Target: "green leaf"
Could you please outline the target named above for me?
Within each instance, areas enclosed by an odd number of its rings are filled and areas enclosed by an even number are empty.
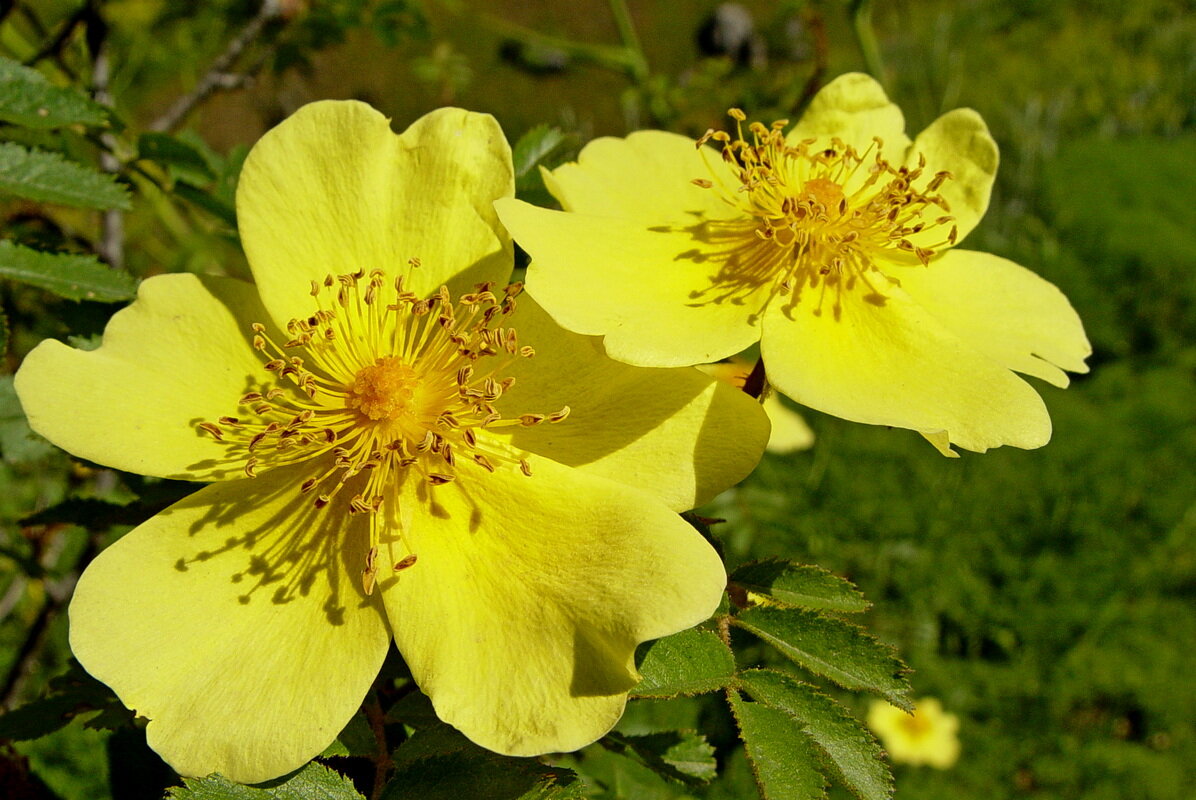
[[[36,739],[54,732],[81,715],[98,710],[107,715],[107,720],[120,719],[131,723],[132,712],[127,711],[109,688],[92,677],[73,661],[68,671],[52,680],[47,694],[22,706],[0,715],[0,740],[9,739],[17,741]]]
[[[851,583],[818,566],[804,565],[780,559],[769,559],[744,565],[733,571],[730,581],[748,591],[766,596],[783,605],[852,613],[865,611],[870,605]]]
[[[68,524],[79,526],[92,531],[102,531],[114,525],[138,525],[154,514],[160,508],[150,508],[138,503],[123,505],[95,498],[82,498],[72,497],[21,519],[21,525],[37,525]]]
[[[488,800],[573,800],[581,797],[581,784],[571,770],[547,766],[534,759],[501,756],[478,747],[452,728],[444,724],[418,731],[394,753],[396,770],[382,795],[382,800],[459,800],[482,796]]]
[[[39,72],[10,59],[0,56],[0,120],[31,128],[50,129],[75,124],[98,126],[105,124],[107,116],[103,108],[72,88],[61,88],[53,85]]]
[[[908,671],[893,649],[867,634],[862,628],[839,619],[802,609],[759,606],[744,611],[732,619],[733,623],[755,634],[803,667],[848,689],[874,691],[902,709],[912,710],[911,686],[904,676]]]
[[[4,364],[6,360],[9,334],[9,330],[8,319],[2,307],[0,307],[0,364]]]
[[[43,438],[34,433],[28,424],[25,414],[13,387],[13,375],[0,376],[0,454],[5,462],[15,464],[24,464],[36,462],[55,452],[56,448]]]
[[[176,195],[201,208],[234,228],[236,227],[236,217],[235,208],[227,202],[204,190],[181,181],[175,185],[174,190]]]
[[[29,150],[12,142],[0,142],[0,192],[38,201],[92,209],[129,208],[127,191],[112,176],[67,160],[59,154],[40,150]]]
[[[817,766],[817,760],[798,722],[786,713],[760,703],[745,702],[733,693],[729,698],[731,709],[738,723],[748,756],[765,800],[820,800],[826,796],[824,779]]]
[[[138,154],[140,158],[151,160],[165,166],[173,168],[178,175],[194,183],[204,183],[215,179],[216,175],[212,170],[205,155],[192,145],[178,138],[165,133],[155,132],[146,132],[138,137]]]
[[[32,285],[71,300],[89,300],[101,302],[116,302],[130,299],[135,295],[136,281],[129,273],[108,267],[92,255],[50,253],[32,249],[6,240],[0,240],[0,277]]]
[[[363,796],[358,793],[349,779],[329,768],[313,762],[285,777],[257,785],[244,785],[233,782],[216,773],[203,778],[183,778],[184,786],[171,788],[167,795],[168,800],[364,800]]]
[[[532,128],[522,135],[515,144],[512,151],[513,165],[518,188],[521,181],[537,177],[535,168],[555,152],[562,148],[569,139],[560,129],[541,124]]]
[[[861,800],[887,800],[892,797],[893,785],[892,775],[883,759],[883,750],[868,730],[842,705],[813,687],[780,672],[764,670],[749,670],[739,676],[743,688],[756,700],[790,715],[796,719],[821,755],[823,763],[834,771],[840,781]]]
[[[345,727],[332,744],[321,753],[321,757],[374,756],[379,746],[368,721],[363,713],[358,711],[349,721]]]
[[[706,783],[718,776],[714,749],[703,735],[690,731],[670,731],[636,736],[631,736],[614,733],[608,734],[603,743],[621,747],[625,753],[633,753],[641,763],[664,777],[683,783]]]
[[[639,697],[670,697],[718,691],[729,684],[735,673],[734,656],[714,631],[691,629],[649,643],[640,650],[638,668],[642,676],[641,682],[631,690],[631,695]]]

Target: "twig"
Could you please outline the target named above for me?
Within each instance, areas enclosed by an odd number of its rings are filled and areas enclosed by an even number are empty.
[[[103,212],[101,222],[101,238],[97,248],[101,257],[114,269],[122,269],[124,265],[124,235],[123,212],[119,209],[108,209]],[[93,97],[97,103],[110,107],[114,104],[109,88],[110,72],[109,48],[106,37],[98,45],[92,68]],[[117,143],[113,134],[109,132],[100,133],[100,140],[104,147],[100,152],[100,166],[105,173],[115,174],[121,170],[121,163],[114,153]]]
[[[628,54],[628,68],[632,78],[636,83],[641,84],[646,81],[650,74],[649,67],[627,6],[625,0],[608,0],[624,48]]]
[[[75,29],[92,13],[91,2],[87,2],[83,4],[64,21],[52,39],[31,57],[24,62],[26,66],[31,66],[49,56],[57,56]],[[33,17],[32,12],[28,16]]]
[[[375,771],[373,788],[371,794],[371,800],[379,800],[390,772],[394,766],[387,743],[385,729],[385,716],[376,692],[372,691],[363,705],[363,709],[374,735],[377,747],[374,759]]]
[[[261,33],[267,22],[281,15],[282,9],[278,0],[263,0],[258,12],[242,30],[228,44],[224,52],[215,59],[207,72],[190,92],[177,99],[166,111],[149,125],[150,130],[160,132],[173,131],[201,103],[217,90],[235,88],[243,84],[249,75],[231,75],[228,71],[246,49]],[[258,62],[258,67],[265,62]]]
[[[884,65],[880,50],[872,24],[871,14],[872,10],[871,0],[852,0],[850,11],[853,28],[867,71],[883,86],[887,84]]]

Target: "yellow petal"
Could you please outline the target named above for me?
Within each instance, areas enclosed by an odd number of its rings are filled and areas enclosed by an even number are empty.
[[[950,442],[968,450],[981,451],[1005,444],[1026,448],[1043,446],[1050,438],[1050,421],[1042,400],[1028,384],[960,339],[895,286],[881,292],[858,281],[853,289],[830,286],[820,300],[819,289],[806,288],[796,305],[777,303],[768,309],[761,346],[770,381],[780,391],[804,405],[854,421],[914,429],[931,434],[944,431]]]
[[[711,180],[711,165],[722,175],[725,169],[719,153],[709,148],[699,151],[694,139],[669,132],[648,130],[635,132],[624,138],[604,137],[593,140],[582,149],[577,162],[566,164],[544,175],[546,185],[565,210],[601,216],[616,216],[641,223],[692,222],[699,218],[723,218],[737,215],[737,211],[714,192],[693,184],[694,179]]]
[[[937,191],[948,201],[949,215],[954,217],[960,241],[977,225],[987,209],[999,160],[998,148],[981,116],[971,109],[956,109],[941,116],[919,134],[910,147],[905,163],[916,166],[920,154],[926,157],[925,177],[931,177],[940,170],[950,172],[952,176]],[[935,227],[921,233],[909,236],[910,241],[919,246],[933,246],[945,238],[943,227]]]
[[[761,404],[771,424],[771,431],[766,448],[769,452],[781,454],[808,449],[814,444],[815,436],[813,432],[800,414],[785,406],[778,395],[772,394]]]
[[[767,300],[770,286],[734,287],[732,296],[713,287],[718,274],[730,271],[726,249],[709,239],[703,226],[646,226],[636,221],[547,210],[509,199],[496,204],[503,222],[533,259],[527,275],[528,291],[562,326],[587,335],[603,335],[607,354],[623,362],[645,366],[685,366],[718,360],[751,346],[759,338],[759,314]]]
[[[820,144],[836,137],[862,152],[873,146],[873,137],[882,138],[885,153],[900,153],[908,146],[909,140],[904,131],[904,117],[899,107],[890,102],[882,87],[871,77],[862,73],[847,73],[836,78],[817,93],[797,124],[793,126],[786,136],[787,141],[794,144],[805,139],[816,139]]]
[[[408,288],[425,297],[446,281],[456,293],[484,280],[506,282],[512,265],[511,245],[491,209],[494,199],[514,194],[510,150],[499,126],[492,117],[449,108],[432,111],[396,137],[385,117],[367,105],[356,101],[324,101],[306,105],[257,142],[244,165],[238,186],[237,209],[243,244],[264,302],[280,325],[310,312],[310,282],[330,274],[379,269],[390,275],[409,274]],[[410,258],[419,258],[420,267],[408,267]]]
[[[133,473],[194,480],[217,480],[241,474],[242,462],[228,462],[226,448],[196,428],[195,422],[235,414],[237,399],[266,375],[250,341],[250,322],[268,320],[252,285],[233,279],[176,274],[151,278],[141,283],[136,301],[113,316],[106,329],[101,347],[93,351],[76,350],[51,339],[43,342],[26,357],[14,384],[33,429],[76,456]]]
[[[147,742],[182,775],[200,775],[218,771],[238,782],[260,782],[292,771],[319,753],[335,738],[362,701],[385,656],[390,636],[382,613],[360,591],[360,573],[369,541],[363,523],[347,524],[347,509],[337,503],[318,513],[296,487],[308,473],[300,466],[270,472],[257,479],[217,484],[199,491],[138,527],[99,555],[81,576],[70,607],[70,639],[73,652],[89,672],[113,688],[125,704],[150,719]]]
[[[512,445],[588,472],[649,491],[677,512],[698,506],[745,477],[757,463],[770,433],[768,419],[756,401],[731,386],[712,379],[691,368],[655,369],[630,366],[607,358],[598,339],[570,333],[559,327],[530,297],[523,297],[509,324],[518,331],[520,343],[534,347],[535,358],[517,360],[507,372],[517,381],[496,405],[507,417],[529,412],[554,412],[567,405],[571,410],[567,419],[559,423],[509,429]]]
[[[380,583],[396,641],[421,689],[430,696],[439,716],[480,745],[504,754],[524,756],[580,748],[606,733],[620,717],[628,691],[637,680],[632,655],[637,643],[688,628],[714,612],[726,582],[721,562],[703,538],[651,496],[617,483],[533,456],[531,478],[508,466],[491,475],[472,465],[458,470],[458,481],[440,487],[405,487],[403,500],[412,515],[410,526],[389,551],[392,558],[415,553],[415,564]],[[419,495],[430,491],[434,502],[429,506]]]
[[[1078,315],[1058,288],[1028,270],[1008,260],[980,251],[950,250],[926,267],[920,265],[892,271],[908,294],[962,340],[1003,366],[1066,388],[1069,382],[1064,370],[1086,374],[1088,368],[1084,361],[1092,352]]]

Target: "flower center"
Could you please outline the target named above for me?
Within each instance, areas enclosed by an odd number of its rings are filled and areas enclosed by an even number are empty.
[[[298,492],[312,495],[315,508],[327,508],[335,496],[349,487],[348,513],[371,515],[371,555],[363,578],[368,594],[373,588],[377,545],[382,531],[399,529],[398,496],[403,482],[414,477],[436,487],[458,479],[465,463],[486,473],[513,467],[530,476],[530,462],[487,431],[508,426],[561,422],[569,415],[568,407],[549,414],[529,413],[505,419],[494,404],[514,386],[515,378],[498,376],[514,359],[534,357],[533,349],[519,344],[515,330],[500,325],[514,310],[522,284],[513,284],[496,295],[488,283],[454,302],[446,288],[426,300],[404,290],[401,277],[389,288],[381,271],[333,276],[311,286],[316,309],[310,317],[293,319],[286,326],[290,339],[279,345],[261,323],[253,324],[253,346],[263,354],[268,378],[241,398],[238,414],[198,423],[198,429],[229,446],[229,458],[243,461],[245,475],[256,478],[258,471],[303,462],[311,463],[311,473]]]
[[[725,201],[742,212],[741,220],[712,224],[726,229],[715,232],[738,246],[750,249],[754,255],[737,259],[737,274],[719,276],[720,282],[736,281],[748,287],[774,282],[782,295],[804,281],[814,286],[825,275],[828,282],[866,278],[879,261],[916,260],[926,266],[939,248],[953,245],[958,235],[947,201],[938,191],[951,174],[941,171],[924,180],[925,158],[920,158],[917,167],[895,166],[883,156],[883,141],[876,137],[863,153],[834,137],[828,146],[814,148],[814,139],[789,144],[782,132],[788,121],[775,121],[770,128],[756,121],[749,125],[750,140],[743,135],[744,113],[734,108],[729,113],[736,121],[736,136],[712,129],[697,141],[700,146],[712,140],[722,145],[723,169],[710,164],[713,180],[696,179],[696,185],[717,190]],[[763,242],[775,246],[774,252],[757,251]],[[940,238],[925,233],[935,228],[944,232]]]
[[[357,409],[366,417],[372,420],[384,419],[394,421],[411,416],[413,399],[420,386],[420,381],[414,369],[393,356],[382,356],[374,364],[361,368],[356,374],[348,390],[347,403],[349,407]]]

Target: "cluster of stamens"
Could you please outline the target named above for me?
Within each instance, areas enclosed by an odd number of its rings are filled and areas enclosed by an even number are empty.
[[[362,579],[368,594],[374,587],[381,511],[390,508],[389,528],[395,525],[399,486],[412,477],[435,487],[456,480],[462,460],[491,472],[511,466],[531,476],[530,462],[494,438],[481,435],[484,430],[560,422],[568,416],[568,406],[551,414],[529,413],[506,419],[494,406],[516,381],[498,374],[514,359],[533,357],[533,349],[519,344],[515,330],[501,324],[514,310],[521,283],[496,292],[492,284],[481,284],[454,303],[446,287],[427,299],[406,290],[401,276],[390,283],[381,271],[331,275],[310,286],[317,310],[310,316],[291,320],[286,327],[287,340],[279,344],[262,323],[252,324],[253,346],[263,354],[268,379],[240,398],[238,414],[198,423],[198,429],[229,446],[229,458],[243,461],[245,475],[300,462],[311,462],[313,474],[298,487],[321,510],[348,486],[353,493],[347,504],[348,513],[371,515],[371,545]],[[396,572],[414,563],[413,553],[394,564]]]
[[[733,108],[729,113],[736,121],[736,137],[724,131],[710,130],[696,142],[699,148],[711,141],[721,144],[721,156],[736,182],[723,181],[724,170],[711,169],[714,181],[700,177],[692,182],[704,188],[714,188],[750,220],[754,236],[779,248],[776,258],[763,259],[769,274],[779,277],[781,292],[792,290],[795,279],[849,273],[861,275],[874,268],[877,256],[900,251],[927,265],[939,248],[955,244],[958,232],[947,201],[938,190],[952,175],[944,171],[933,174],[920,189],[927,162],[920,155],[917,166],[895,165],[883,157],[884,142],[877,136],[863,153],[835,137],[828,146],[814,147],[816,140],[810,139],[789,144],[782,132],[789,122],[781,119],[768,127],[756,121],[749,125],[750,141],[743,135],[744,112]],[[941,241],[926,243],[926,237],[910,238],[937,227],[944,231]]]

